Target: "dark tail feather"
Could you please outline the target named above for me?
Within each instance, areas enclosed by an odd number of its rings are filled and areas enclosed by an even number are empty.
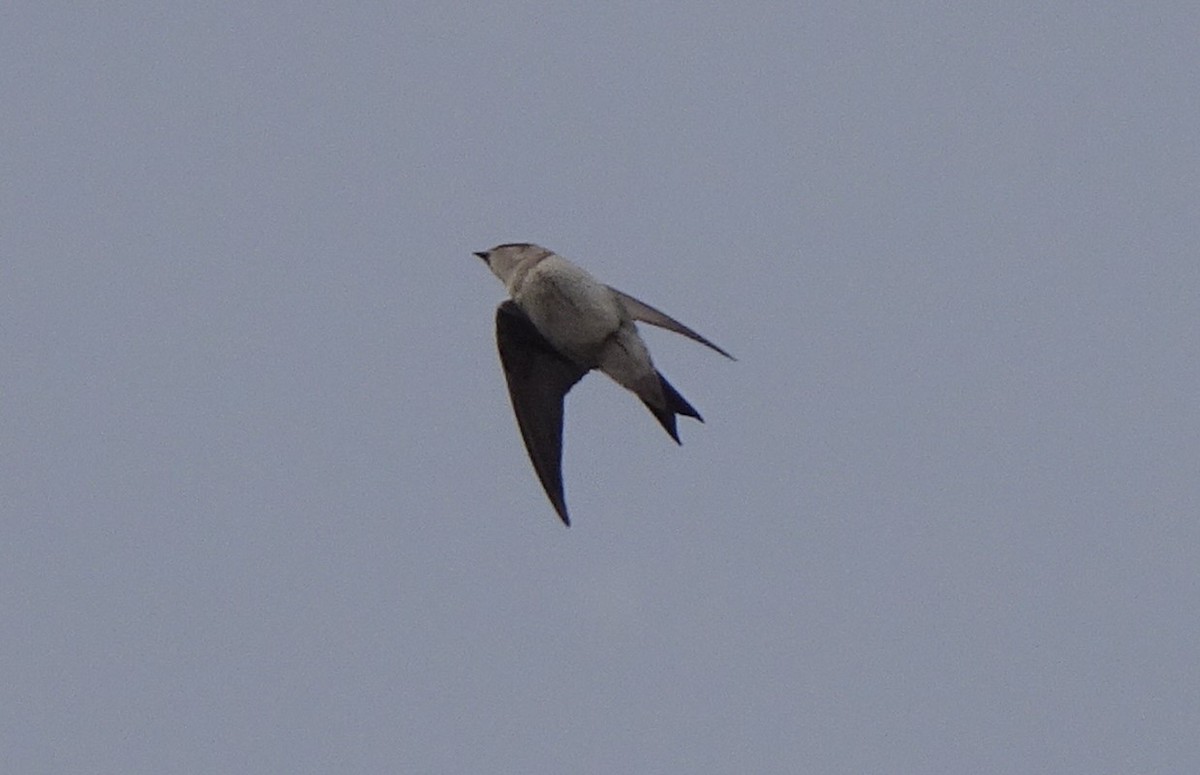
[[[644,401],[647,407],[677,444],[681,444],[676,425],[676,415],[683,415],[692,417],[703,423],[703,419],[696,409],[659,373],[658,375],[664,396],[666,400],[666,408],[662,409],[655,407]]]

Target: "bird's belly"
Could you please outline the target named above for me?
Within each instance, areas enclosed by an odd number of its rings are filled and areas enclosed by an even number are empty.
[[[582,365],[596,366],[605,342],[621,325],[619,310],[607,288],[597,283],[571,282],[572,278],[543,278],[534,283],[528,283],[516,300],[540,332],[558,349]]]

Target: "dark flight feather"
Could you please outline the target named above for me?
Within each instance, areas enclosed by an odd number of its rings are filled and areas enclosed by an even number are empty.
[[[629,295],[609,286],[630,316],[635,320],[644,322],[678,333],[701,343],[732,360],[737,360],[733,356],[698,333],[657,309]]]
[[[567,393],[589,370],[575,364],[563,356],[545,339],[515,302],[508,300],[499,305],[496,316],[496,331],[498,348],[514,412],[528,453],[542,486],[564,524],[569,525],[570,521],[565,501],[561,467],[564,398]]]

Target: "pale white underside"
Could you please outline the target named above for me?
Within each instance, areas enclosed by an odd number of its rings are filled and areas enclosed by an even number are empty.
[[[598,368],[619,383],[655,405],[663,405],[665,401],[651,357],[632,320],[612,289],[598,281],[587,272],[557,254],[542,257],[530,257],[530,267],[520,267],[509,275],[509,293],[545,338],[560,351],[581,365]]]

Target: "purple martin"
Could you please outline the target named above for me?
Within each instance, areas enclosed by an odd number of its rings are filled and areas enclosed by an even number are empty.
[[[549,250],[530,243],[507,243],[476,254],[505,285],[511,298],[500,304],[495,317],[498,348],[516,418],[530,458],[544,490],[564,524],[571,524],[564,496],[561,469],[563,406],[565,395],[589,370],[598,369],[638,396],[676,443],[680,443],[675,416],[684,415],[704,422],[698,411],[658,372],[634,322],[641,321],[679,333],[705,345],[732,360],[734,356],[659,310],[594,279],[589,273]]]

